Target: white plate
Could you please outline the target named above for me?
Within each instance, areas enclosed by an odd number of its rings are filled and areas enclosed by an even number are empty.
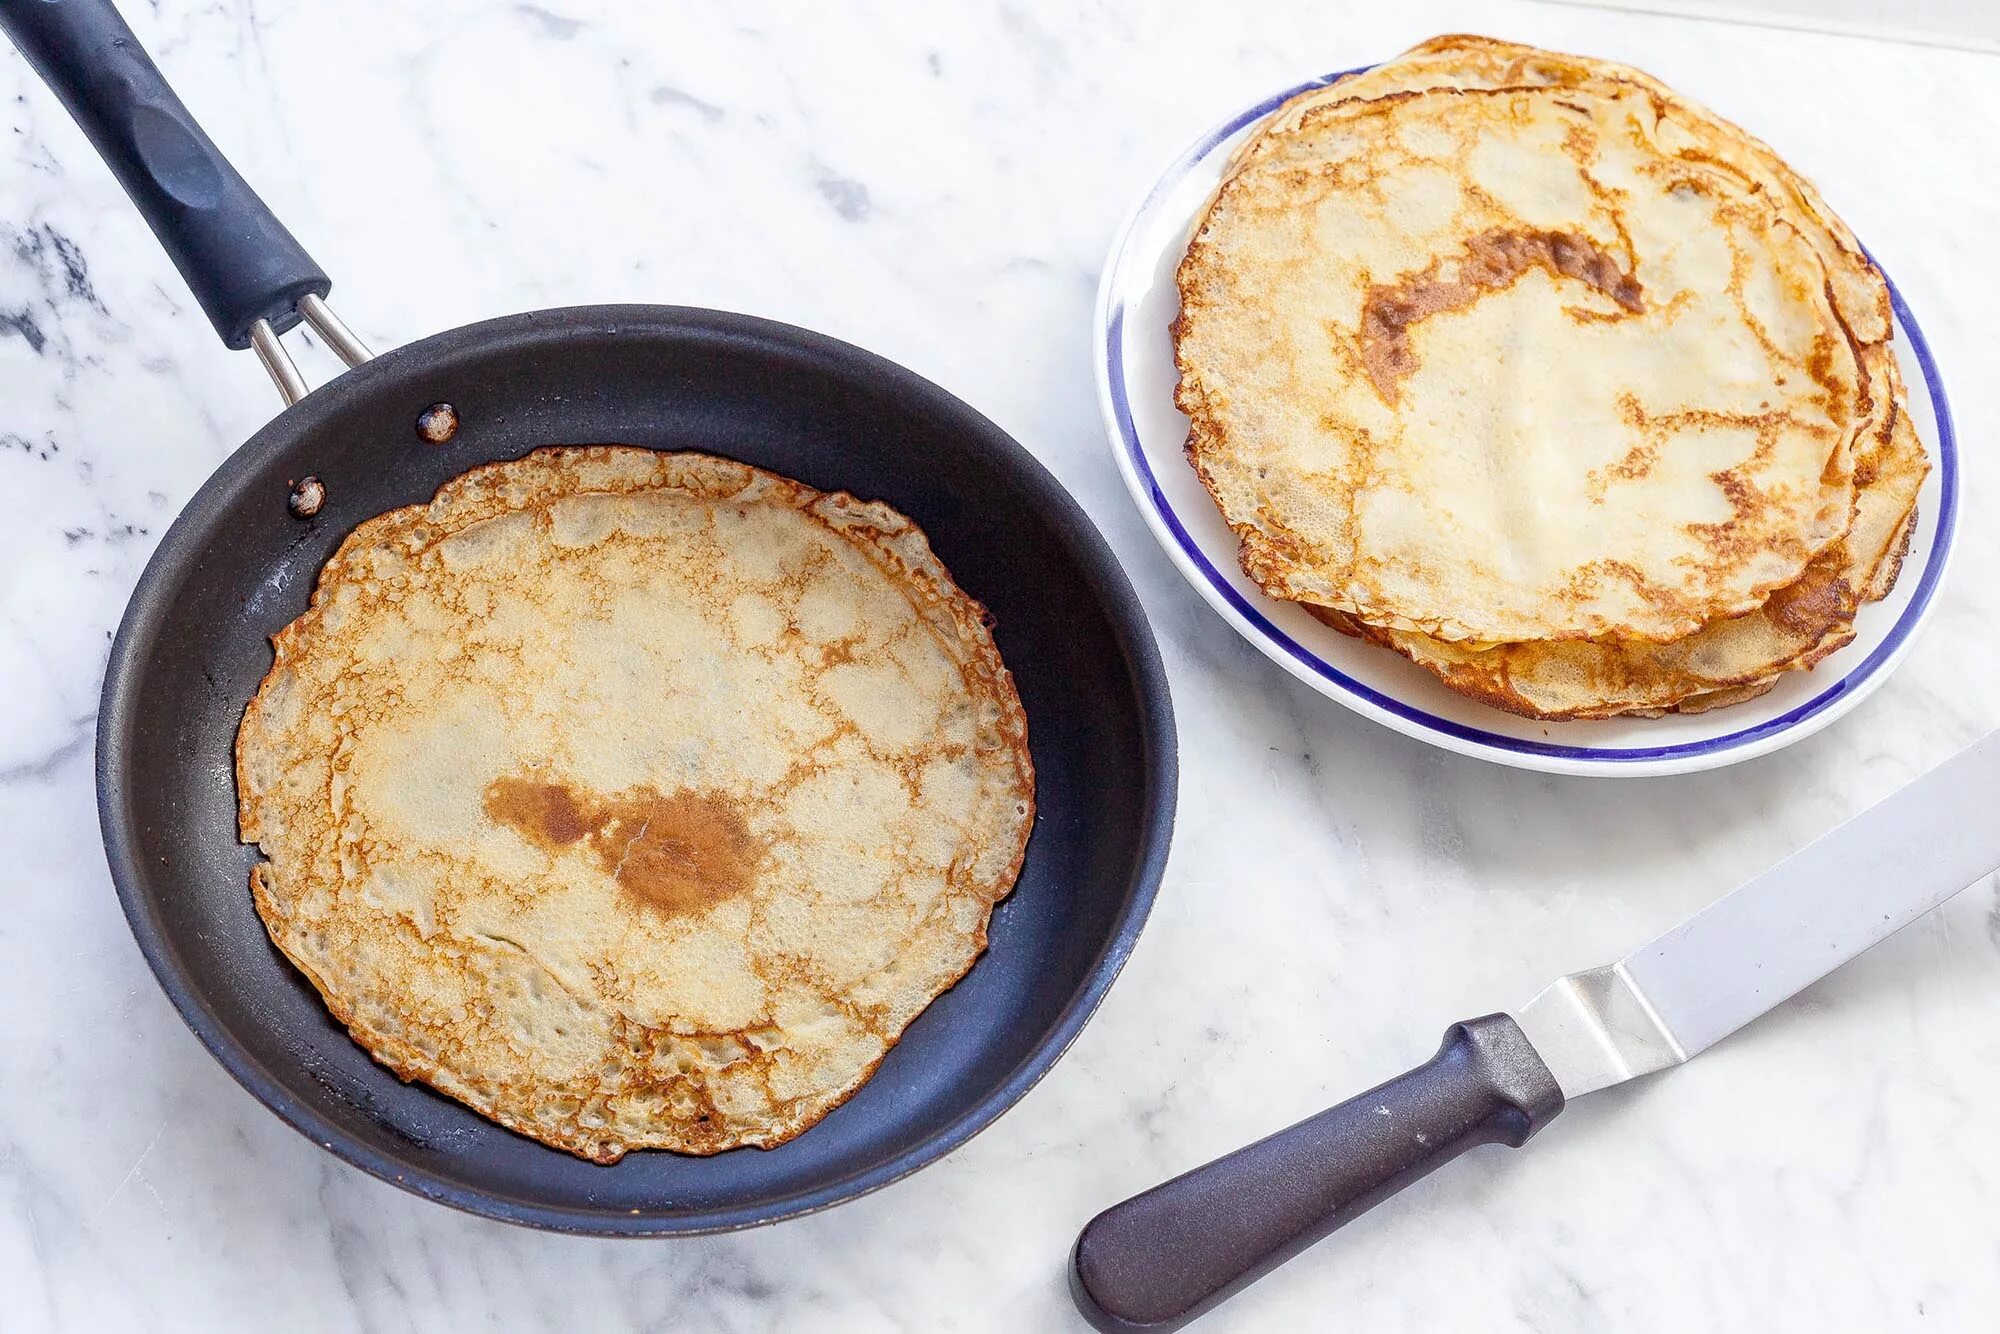
[[[1235,537],[1182,455],[1188,424],[1172,403],[1176,377],[1169,327],[1179,308],[1174,273],[1193,228],[1236,146],[1264,116],[1293,95],[1339,76],[1326,76],[1284,91],[1230,117],[1180,155],[1136,207],[1115,239],[1100,286],[1094,343],[1101,406],[1121,472],[1159,542],[1197,591],[1241,634],[1302,681],[1340,703],[1403,733],[1456,752],[1519,767],[1571,774],[1652,775],[1719,767],[1773,751],[1811,734],[1854,707],[1888,677],[1929,613],[1950,552],[1958,505],[1958,461],[1944,389],[1921,331],[1891,282],[1900,353],[1912,388],[1910,408],[1933,465],[1920,497],[1919,522],[1899,581],[1889,597],[1860,611],[1856,639],[1808,672],[1789,673],[1757,700],[1700,715],[1551,723],[1521,718],[1462,697],[1395,653],[1342,636],[1294,605],[1266,598],[1240,570]]]

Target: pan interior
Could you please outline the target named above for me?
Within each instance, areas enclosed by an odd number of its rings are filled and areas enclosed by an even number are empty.
[[[254,437],[193,499],[143,576],[113,650],[99,735],[100,800],[111,867],[136,935],[172,999],[222,1063],[291,1123],[377,1175],[461,1207],[535,1225],[606,1232],[676,1232],[741,1226],[825,1205],[889,1181],[940,1154],[1006,1108],[1062,1052],[1131,946],[1164,861],[1174,784],[1172,726],[1158,659],[1131,592],[1100,538],[1051,477],[992,424],[920,377],[830,339],[744,317],[658,307],[593,307],[509,317],[403,347],[321,389]],[[465,469],[547,445],[591,442],[704,450],[897,507],[923,527],[960,586],[988,606],[1028,717],[1040,813],[1016,890],[993,914],[988,955],[916,1020],[870,1082],[811,1131],[780,1147],[696,1159],[649,1151],[602,1168],[516,1136],[422,1086],[403,1084],[353,1043],[267,938],[247,891],[255,851],[237,844],[231,748],[242,709],[272,660],[266,638],[303,610],[319,566],[358,521],[424,499]],[[461,424],[443,445],[419,438],[415,419],[436,402],[452,403]],[[327,500],[310,522],[287,513],[291,483],[318,476]]]

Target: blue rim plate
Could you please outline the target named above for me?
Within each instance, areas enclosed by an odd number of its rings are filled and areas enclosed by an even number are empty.
[[[1888,677],[1929,615],[1952,548],[1959,501],[1959,462],[1946,393],[1926,339],[1892,280],[1890,288],[1904,370],[1928,392],[1911,395],[1911,415],[1934,465],[1919,499],[1918,524],[1896,588],[1887,599],[1861,610],[1855,640],[1809,672],[1790,673],[1762,698],[1700,715],[1561,723],[1519,718],[1452,693],[1424,671],[1385,650],[1344,637],[1290,604],[1266,598],[1237,566],[1235,537],[1184,460],[1186,420],[1173,406],[1174,367],[1168,326],[1179,308],[1173,275],[1189,236],[1235,148],[1258,122],[1289,98],[1342,76],[1336,73],[1304,82],[1237,112],[1179,154],[1131,212],[1115,238],[1099,286],[1094,347],[1100,404],[1122,476],[1158,541],[1199,594],[1235,629],[1297,678],[1329,697],[1400,732],[1452,751],[1518,767],[1561,773],[1636,776],[1711,769],[1765,754],[1808,736],[1850,710]]]

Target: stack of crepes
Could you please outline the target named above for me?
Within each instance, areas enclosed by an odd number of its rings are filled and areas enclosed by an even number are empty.
[[[1858,606],[1888,594],[1907,548],[1927,462],[1906,410],[1885,280],[1816,191],[1762,143],[1636,69],[1486,39],[1439,37],[1388,63],[1292,98],[1257,128],[1233,161],[1177,272],[1183,310],[1173,327],[1190,461],[1240,539],[1242,567],[1270,596],[1300,602],[1336,628],[1398,651],[1457,690],[1519,715],[1557,719],[1695,712],[1751,698],[1851,641]]]

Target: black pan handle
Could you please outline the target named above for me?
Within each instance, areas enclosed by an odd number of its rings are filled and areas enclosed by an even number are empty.
[[[251,325],[263,318],[279,333],[299,322],[295,307],[304,294],[326,297],[331,281],[195,123],[109,0],[0,0],[0,25],[46,84],[56,93],[130,195],[227,346],[238,349],[249,346]]]
[[[1080,1310],[1097,1329],[1115,1333],[1174,1330],[1356,1217],[1476,1145],[1497,1142],[1518,1147],[1563,1109],[1564,1098],[1554,1078],[1511,1016],[1496,1014],[1454,1025],[1430,1061],[1362,1095],[1105,1211],[1084,1227],[1072,1254],[1071,1289]]]

